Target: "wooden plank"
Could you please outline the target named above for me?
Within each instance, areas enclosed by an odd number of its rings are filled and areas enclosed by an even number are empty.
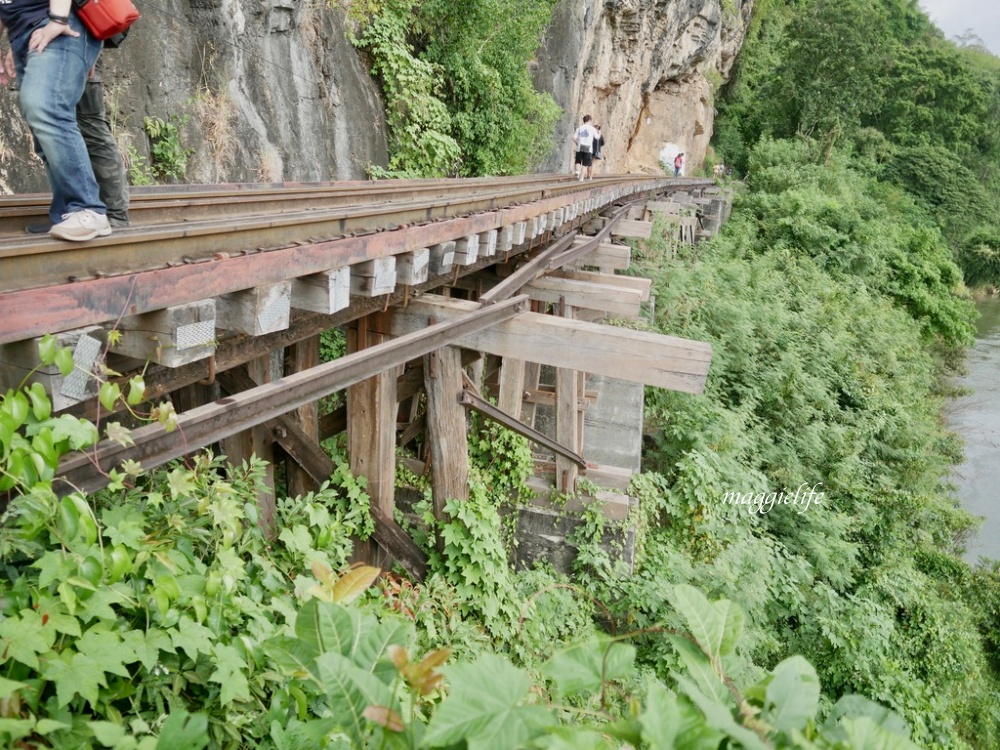
[[[219,296],[216,300],[216,315],[218,327],[255,336],[274,332],[288,328],[290,319],[291,299],[291,281],[286,281]]]
[[[682,209],[681,204],[673,201],[647,201],[644,209],[648,212],[670,215],[676,215],[680,213]]]
[[[360,263],[351,267],[351,274],[350,281],[352,294],[364,297],[374,297],[393,293],[396,283],[396,256],[387,256]]]
[[[539,476],[530,476],[525,482],[535,495],[527,503],[533,506],[560,513],[581,514],[596,502],[600,504],[600,510],[603,516],[610,521],[623,522],[627,519],[630,503],[628,496],[619,492],[613,492],[606,489],[598,491],[595,496],[578,494],[568,497],[552,484],[551,477]]]
[[[348,431],[347,438],[350,469],[356,477],[365,476],[372,507],[391,519],[394,507],[395,439],[397,404],[395,389],[396,375],[394,368],[376,374],[347,388]],[[357,327],[349,338],[349,351],[362,351],[381,342],[383,337],[368,330],[373,314],[358,320]],[[356,555],[370,564],[376,562],[374,549],[369,545],[356,545]]]
[[[532,299],[558,304],[562,299],[571,306],[603,311],[614,317],[632,319],[636,319],[640,311],[642,295],[639,290],[572,279],[552,277],[541,277],[521,288]]]
[[[221,444],[229,464],[235,468],[240,467],[243,462],[249,463],[254,456],[265,462],[263,486],[258,490],[257,501],[259,514],[258,524],[268,538],[274,538],[277,534],[275,523],[274,440],[270,430],[260,425],[256,425],[222,439]],[[271,357],[265,356],[253,360],[246,365],[236,369],[245,383],[251,383],[255,386],[271,382]],[[231,382],[225,378],[219,378],[224,387]],[[232,373],[223,374],[232,377]]]
[[[446,519],[444,508],[446,500],[453,499],[464,501],[468,499],[469,465],[465,409],[458,403],[458,396],[463,387],[461,352],[457,347],[445,347],[424,357],[425,390],[427,395],[427,424],[428,444],[432,473],[433,501],[435,518]]]
[[[396,256],[396,280],[398,284],[414,285],[426,282],[429,276],[430,258],[430,248],[420,248],[413,251]]]
[[[499,231],[497,246],[497,251],[504,253],[510,252],[513,246],[514,229],[513,225],[503,226]]]
[[[652,223],[648,222],[630,219],[621,219],[613,227],[611,233],[614,236],[642,239],[648,239],[651,235]]]
[[[556,417],[556,441],[571,450],[579,453],[580,436],[577,403],[577,371],[559,367],[556,370],[556,403],[555,407]],[[575,492],[578,473],[578,465],[563,456],[556,453],[556,486],[565,492],[571,493]]]
[[[41,337],[0,346],[0,386],[5,391],[10,388],[18,388],[27,377],[27,383],[41,383],[51,398],[53,411],[60,411],[97,395],[100,383],[94,375],[97,364],[104,360],[107,344],[107,332],[101,326],[90,326],[54,335],[58,344],[73,351],[75,369],[64,377],[55,365],[41,365],[38,350]]]
[[[555,406],[556,402],[555,387],[543,384],[539,384],[536,388],[525,388],[522,392],[522,396],[523,402],[540,405]],[[598,391],[589,389],[584,392],[583,398],[578,399],[578,409],[584,410],[591,404],[596,403],[598,396]]]
[[[525,243],[527,230],[527,222],[521,221],[513,225],[513,245],[517,246]]]
[[[491,230],[479,234],[479,249],[481,257],[493,257],[497,253],[498,235],[498,230]]]
[[[587,467],[581,471],[581,475],[599,487],[623,492],[627,491],[633,475],[632,471],[626,468],[588,463]],[[551,461],[535,460],[534,464],[536,475],[548,477],[554,483],[555,473],[555,464]]]
[[[524,397],[525,361],[509,357],[504,357],[501,363],[497,403],[500,410],[519,420],[521,419],[522,404]]]
[[[350,267],[343,267],[304,276],[293,280],[291,303],[293,308],[329,315],[350,306],[351,275]]]
[[[454,264],[461,266],[467,266],[475,263],[479,255],[479,234],[464,237],[457,240],[456,243],[454,257]]]
[[[320,336],[316,335],[301,340],[286,349],[284,368],[284,375],[290,375],[307,370],[320,364]],[[286,472],[287,490],[289,497],[302,496],[319,488],[308,470],[292,458],[291,462],[286,460]],[[319,443],[318,425],[319,418],[318,409],[318,402],[314,401],[298,407],[286,416],[297,426],[311,443]]]
[[[217,336],[216,327],[216,300],[209,299],[194,303],[166,308],[162,310],[122,319],[117,328],[122,335],[112,350],[117,354],[170,367],[175,367],[206,358],[214,354]]]
[[[601,243],[596,249],[579,259],[574,265],[579,266],[590,266],[616,270],[626,270],[630,267],[631,250],[630,246],[611,243]],[[577,244],[587,241],[586,237],[576,239]]]
[[[516,318],[495,325],[461,339],[459,346],[501,356],[510,356],[557,367],[561,366],[689,393],[702,393],[713,353],[709,344],[676,337],[580,321],[570,321],[535,313],[524,313]],[[394,336],[424,329],[429,316],[444,321],[477,308],[477,303],[445,298],[434,295],[425,295],[419,300],[413,300],[406,310],[395,310],[384,319],[387,326],[384,331]]]
[[[441,242],[430,247],[429,268],[429,273],[435,276],[450,272],[454,263],[455,243],[454,241]]]
[[[599,284],[609,285],[636,290],[640,292],[642,301],[648,300],[652,283],[651,279],[640,277],[627,276],[612,274],[604,274],[596,272],[568,270],[560,269],[548,278],[559,278],[574,279],[580,281],[587,281]]]

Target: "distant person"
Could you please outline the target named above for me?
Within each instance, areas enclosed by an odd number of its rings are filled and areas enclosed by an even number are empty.
[[[84,241],[111,234],[111,229],[86,147],[76,119],[76,106],[83,94],[89,72],[94,65],[102,45],[84,26],[68,2],[52,1],[59,12],[51,10],[49,0],[13,0],[0,5],[0,26],[6,29],[13,54],[14,71],[20,83],[20,108],[35,140],[35,150],[44,162],[52,193],[49,215],[52,225],[50,235],[63,240]],[[0,85],[8,85],[12,76],[0,65]]]
[[[600,124],[595,124],[594,127],[596,134],[593,145],[593,161],[603,161],[603,147],[605,143]]]
[[[674,160],[674,176],[678,177],[682,175],[683,166],[684,162],[684,151],[677,154]]]
[[[589,114],[584,116],[582,126],[576,130],[573,136],[573,141],[575,152],[575,175],[578,180],[592,179],[593,161],[593,147],[595,138],[598,134],[594,127],[590,124],[592,119]]]

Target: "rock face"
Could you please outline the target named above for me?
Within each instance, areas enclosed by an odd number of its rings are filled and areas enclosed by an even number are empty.
[[[585,113],[601,125],[606,144],[602,171],[661,174],[660,158],[667,155],[671,163],[678,150],[685,153],[687,175],[704,160],[714,124],[713,90],[727,79],[749,23],[753,0],[565,0],[557,7],[540,51],[534,76],[538,88],[550,92],[565,112],[556,132],[556,146],[546,164],[547,171],[569,171],[572,160],[571,136]]]
[[[377,86],[346,39],[341,11],[320,0],[161,0],[140,6],[143,14],[120,49],[103,52],[106,101],[114,132],[122,150],[148,162],[151,149],[143,118],[154,117],[177,126],[181,147],[192,150],[187,161],[186,182],[273,181],[303,181],[364,178],[366,165],[387,163],[383,108]],[[0,189],[5,193],[47,190],[47,182],[38,159],[30,156],[30,134],[17,112],[16,95],[0,91]]]
[[[326,0],[161,0],[141,5],[143,15],[121,48],[103,53],[106,100],[115,137],[138,172],[152,160],[146,117],[174,125],[180,154],[187,154],[186,182],[258,182],[362,179],[369,164],[387,164],[384,110],[376,84],[346,37],[342,11]],[[607,141],[604,171],[658,173],[660,153],[666,147],[687,152],[689,167],[702,161],[713,128],[712,88],[726,78],[741,43],[753,0],[562,0],[539,53],[536,80],[565,109],[546,170],[568,170],[571,162],[570,137],[581,114],[590,112],[603,127]],[[31,137],[17,111],[17,94],[0,92],[0,193],[16,193],[48,190],[41,162],[31,154]]]

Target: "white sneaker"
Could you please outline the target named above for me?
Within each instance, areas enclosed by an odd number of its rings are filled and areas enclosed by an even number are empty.
[[[106,216],[89,209],[86,209],[62,215],[63,221],[53,226],[49,232],[51,237],[71,241],[87,241],[97,237],[110,235],[112,230]]]

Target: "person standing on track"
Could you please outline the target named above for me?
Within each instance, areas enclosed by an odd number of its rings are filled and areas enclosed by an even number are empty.
[[[581,182],[585,177],[592,180],[593,162],[593,150],[594,140],[598,133],[590,123],[592,118],[589,114],[584,116],[582,126],[574,132],[573,139],[575,154],[575,175]]]
[[[84,26],[72,8],[72,0],[7,0],[0,4],[0,27],[7,30],[12,51],[16,76],[20,83],[20,107],[34,137],[36,151],[45,164],[53,196],[49,211],[52,227],[49,233],[56,238],[73,241],[84,241],[111,234],[111,229],[86,147],[77,122],[76,106],[83,94],[88,75],[96,61],[102,45]],[[0,85],[8,86],[12,77],[0,65]]]

